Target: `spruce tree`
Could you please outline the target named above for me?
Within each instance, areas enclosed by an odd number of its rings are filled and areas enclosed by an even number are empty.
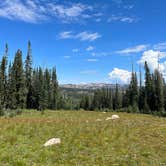
[[[26,58],[25,63],[25,76],[26,80],[25,80],[27,91],[26,106],[28,109],[32,108],[33,106],[32,91],[32,53],[31,44],[29,40],[28,45],[28,49]]]
[[[154,95],[153,90],[153,85],[152,76],[150,72],[150,70],[148,66],[147,62],[145,62],[145,68],[144,66],[145,70],[145,99],[146,113],[147,113],[147,108],[149,107],[150,110],[148,111],[149,113],[152,109],[153,111],[153,104],[154,106],[153,99],[153,93]]]
[[[51,83],[51,94],[50,92],[51,98],[51,109],[57,109],[58,99],[59,98],[58,94],[59,92],[57,91],[59,91],[57,78],[56,69],[57,68],[53,68],[52,70]]]
[[[114,95],[113,104],[113,108],[114,110],[119,109],[120,109],[122,105],[121,106],[122,102],[120,93],[119,86],[116,82],[115,94]]]
[[[161,73],[157,70],[155,70],[154,73],[154,78],[155,94],[155,111],[162,112],[164,108],[164,103],[163,88],[163,81]]]
[[[129,88],[130,92],[130,105],[133,107],[137,107],[138,105],[138,86],[137,77],[136,73],[132,72],[131,80]]]
[[[6,43],[5,52],[5,53],[3,57],[2,56],[2,60],[0,64],[0,105],[1,109],[6,109],[7,103],[7,70],[6,72],[7,68],[7,60],[8,50],[8,46]]]
[[[25,108],[26,102],[26,93],[25,78],[23,67],[22,57],[22,53],[21,50],[18,50],[16,53],[14,60],[13,67],[12,65],[11,77],[13,78],[11,78],[13,85],[12,84],[13,88],[14,97],[16,101],[17,102],[12,104],[14,104],[13,107],[16,108]]]

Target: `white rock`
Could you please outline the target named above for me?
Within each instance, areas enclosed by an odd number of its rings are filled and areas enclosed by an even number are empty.
[[[119,119],[120,118],[119,115],[112,115],[111,118],[114,119]]]
[[[119,119],[120,117],[117,115],[112,115],[111,117],[107,117],[106,120],[106,121],[109,120]]]
[[[56,144],[60,144],[61,143],[61,139],[59,138],[51,138],[53,139],[49,139],[44,145],[45,147],[48,146],[55,145]]]

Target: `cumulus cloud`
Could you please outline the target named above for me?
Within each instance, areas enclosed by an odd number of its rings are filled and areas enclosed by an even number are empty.
[[[94,47],[92,46],[90,46],[86,48],[86,51],[93,51],[94,49]]]
[[[59,39],[79,39],[81,41],[94,41],[101,37],[102,36],[98,33],[97,32],[93,33],[85,31],[81,32],[77,34],[72,32],[73,31],[66,31],[59,33]]]
[[[145,51],[138,62],[140,64],[144,65],[145,61],[147,61],[149,68],[153,71],[158,68],[158,60],[160,60],[164,58],[166,58],[166,52],[155,51],[153,50],[147,50],[149,51]],[[166,61],[162,63],[159,63],[159,67],[161,72],[165,73],[166,71]]]
[[[117,80],[118,83],[124,84],[128,84],[130,80],[131,76],[131,72],[129,72],[129,71],[117,68],[115,68],[108,74],[110,79],[114,84]]]
[[[23,0],[25,1],[19,0],[3,0],[0,4],[0,17],[3,17],[12,20],[18,20],[31,23],[37,23],[39,22],[57,18],[63,22],[76,21],[80,21],[80,19],[84,19],[91,18],[91,14],[92,15],[94,16],[93,7],[80,3],[68,3],[62,4],[49,0],[46,2],[44,2],[40,0]]]
[[[145,50],[150,46],[148,45],[137,45],[137,46],[129,48],[128,48],[121,50],[115,52],[119,54],[124,54],[137,53],[141,52]]]

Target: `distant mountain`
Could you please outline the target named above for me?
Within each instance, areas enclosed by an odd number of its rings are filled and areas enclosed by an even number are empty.
[[[115,84],[101,83],[89,83],[85,84],[62,84],[61,83],[60,88],[71,89],[75,89],[90,90],[94,90],[104,88],[112,88],[114,89],[116,85]],[[120,85],[121,88],[125,88],[128,86],[126,85]]]

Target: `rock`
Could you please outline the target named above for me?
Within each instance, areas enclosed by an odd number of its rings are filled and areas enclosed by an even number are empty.
[[[111,117],[107,117],[106,120],[106,121],[109,120],[119,119],[120,117],[117,115],[112,115]]]
[[[119,115],[112,115],[111,118],[114,119],[119,119],[120,118]]]
[[[59,138],[51,138],[53,139],[49,139],[44,145],[46,147],[47,146],[51,146],[56,144],[60,144],[61,143],[61,139]]]

